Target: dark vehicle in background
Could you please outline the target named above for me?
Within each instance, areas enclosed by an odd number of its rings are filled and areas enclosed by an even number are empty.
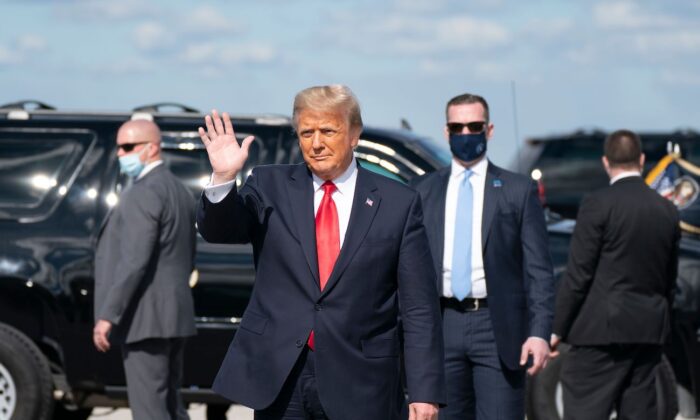
[[[574,225],[573,220],[554,221],[562,217],[574,220],[580,202],[585,194],[608,185],[609,180],[602,166],[603,143],[608,133],[601,131],[586,131],[580,130],[571,134],[529,139],[515,162],[511,165],[511,169],[529,175],[539,183],[541,196],[553,220],[548,224],[551,251],[557,276],[561,276],[565,268],[570,239]],[[683,416],[691,418],[700,417],[700,237],[687,232],[683,234],[673,314],[672,337],[665,351],[666,359],[657,372],[657,390],[661,400],[659,419],[672,419],[677,408]],[[559,371],[564,353],[560,359],[552,361],[545,370],[531,381],[528,391],[528,419],[533,420],[561,419],[562,410]],[[669,141],[679,145],[683,157],[691,162],[700,163],[700,134],[688,130],[668,133],[640,133],[646,159],[644,176],[667,154]]]
[[[191,191],[193,207],[210,175],[210,164],[196,131],[204,116],[194,110],[180,106],[153,105],[122,113],[64,112],[36,102],[21,102],[0,107],[0,419],[43,419],[53,417],[59,419],[86,419],[94,406],[121,406],[126,404],[126,388],[120,352],[97,353],[92,344],[94,252],[98,230],[111,206],[118,205],[119,193],[126,180],[119,174],[115,143],[117,127],[131,118],[151,118],[162,128],[164,162]],[[196,269],[190,279],[194,299],[198,335],[187,342],[183,394],[187,402],[224,403],[209,388],[248,303],[254,280],[252,249],[249,245],[219,245],[206,243],[198,237]],[[355,152],[362,166],[403,182],[448,163],[449,155],[430,142],[407,131],[366,128]],[[250,134],[254,137],[246,167],[242,172],[239,185],[253,166],[302,162],[302,158],[289,118],[277,116],[233,117],[239,141]]]
[[[526,140],[522,150],[511,166],[511,170],[528,175],[539,182],[543,199],[550,210],[568,218],[575,218],[578,206],[584,194],[607,185],[608,179],[601,162],[604,140],[609,133],[600,130],[592,131],[580,130],[567,135],[558,135],[533,138]],[[668,141],[679,145],[684,158],[694,162],[700,162],[700,133],[687,130],[668,133],[640,133],[643,149],[646,156],[644,176],[667,154]]]
[[[204,118],[198,111],[177,105],[157,104],[119,113],[65,112],[31,101],[0,106],[0,419],[43,419],[52,417],[56,419],[86,419],[94,406],[123,406],[126,402],[126,388],[119,351],[100,354],[92,346],[94,249],[98,230],[111,206],[116,205],[125,180],[119,175],[115,143],[117,127],[129,118],[152,118],[163,130],[163,152],[167,166],[191,189],[193,206],[210,176],[209,162],[196,131]],[[210,244],[198,238],[196,268],[190,280],[194,298],[198,335],[189,341],[186,351],[183,397],[190,402],[225,404],[209,388],[246,307],[255,280],[251,246]],[[666,353],[674,371],[664,365],[659,376],[659,392],[666,397],[666,413],[673,412],[673,372],[687,393],[698,401],[700,369],[697,333],[700,308],[700,240],[689,236],[683,239],[677,307],[674,311],[674,333],[679,337]],[[450,153],[435,143],[404,130],[368,129],[364,129],[356,154],[362,166],[403,182],[448,164]],[[239,140],[248,135],[256,137],[238,183],[254,165],[296,163],[302,160],[289,118],[276,116],[233,117]],[[556,360],[528,387],[528,419],[558,419],[557,402],[558,372]],[[551,249],[558,276],[564,271],[571,232],[571,222],[552,222],[549,226]],[[545,183],[563,166],[565,176],[567,161],[541,166]],[[599,165],[599,147],[589,155]]]

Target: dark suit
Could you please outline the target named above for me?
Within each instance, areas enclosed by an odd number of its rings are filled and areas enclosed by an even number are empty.
[[[653,372],[670,329],[670,307],[676,276],[680,233],[678,212],[674,205],[649,188],[639,176],[620,179],[611,186],[591,194],[582,200],[571,245],[567,270],[558,291],[554,332],[573,347],[563,369],[567,418],[601,418],[611,411],[617,399],[619,418],[656,418],[655,407],[640,405],[654,401]],[[580,400],[579,392],[587,392],[585,401]],[[636,376],[636,385],[624,382]],[[604,363],[607,374],[599,374]]]
[[[402,321],[409,401],[444,403],[444,380],[442,368],[442,342],[438,303],[429,251],[423,225],[420,198],[409,188],[359,167],[351,213],[345,239],[333,271],[324,290],[320,291],[315,237],[313,185],[310,173],[305,164],[256,167],[240,191],[232,190],[222,202],[214,205],[203,196],[198,213],[198,227],[203,237],[211,242],[253,243],[256,268],[256,280],[251,299],[214,384],[215,391],[232,400],[259,410],[272,404],[301,354],[311,330],[315,333],[315,372],[320,400],[327,416],[332,419],[395,419],[402,408],[399,355],[400,347],[399,314]]]
[[[174,418],[172,402],[168,403],[168,412],[159,411],[164,395],[156,395],[160,380],[167,379],[169,392],[179,392],[183,338],[195,334],[193,302],[188,280],[193,267],[195,247],[194,208],[191,195],[170,171],[161,164],[136,181],[120,195],[119,202],[108,216],[98,236],[95,266],[95,320],[108,320],[114,325],[109,339],[112,344],[123,344],[129,399],[136,418],[167,418],[168,413]],[[165,375],[157,371],[159,367],[172,375]]]
[[[516,371],[524,382],[523,371],[519,364],[522,345],[529,336],[550,340],[555,291],[544,216],[534,183],[525,177],[503,170],[489,162],[485,182],[481,231],[482,241],[481,245],[487,290],[488,311],[478,311],[490,319],[492,327],[483,332],[495,337],[495,345],[500,363],[508,370]],[[421,178],[414,184],[422,198],[425,214],[424,218],[436,270],[438,274],[438,288],[442,292],[443,282],[442,277],[443,267],[446,196],[451,167],[447,167]],[[474,387],[489,388],[489,384],[475,381]],[[464,386],[456,384],[451,385],[448,374],[448,387]],[[451,340],[446,331],[445,343]],[[484,389],[485,395],[494,390]],[[446,347],[446,358],[450,357]]]

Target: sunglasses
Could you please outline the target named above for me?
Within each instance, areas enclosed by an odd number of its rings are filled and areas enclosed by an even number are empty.
[[[137,143],[127,143],[119,145],[118,144],[118,149],[120,149],[127,153],[128,153],[134,150],[134,149],[137,145],[146,144],[150,142],[139,142]]]
[[[478,133],[483,132],[487,124],[487,121],[476,121],[472,122],[466,123],[453,122],[449,122],[446,124],[449,133],[453,134],[457,134],[462,133],[465,127],[467,127],[470,133]]]

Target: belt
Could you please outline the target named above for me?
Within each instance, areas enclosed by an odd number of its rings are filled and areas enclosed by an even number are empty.
[[[441,300],[441,305],[443,309],[448,308],[461,312],[467,312],[476,311],[482,308],[488,308],[488,302],[486,298],[477,299],[475,298],[466,298],[461,301],[455,298],[447,298],[443,297]]]

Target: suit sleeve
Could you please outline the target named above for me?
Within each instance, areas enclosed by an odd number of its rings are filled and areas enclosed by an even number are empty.
[[[120,238],[119,258],[116,265],[117,269],[113,274],[113,280],[104,304],[97,318],[109,321],[115,325],[119,324],[125,311],[131,302],[136,291],[142,283],[149,267],[157,257],[157,245],[164,205],[164,200],[156,194],[151,194],[149,190],[147,193],[136,196],[132,193],[129,197],[124,197],[122,211],[128,218],[122,225],[122,230],[119,234]]]
[[[209,242],[216,243],[250,243],[255,231],[265,220],[265,205],[263,197],[259,192],[258,174],[255,168],[240,191],[234,186],[223,200],[217,203],[213,203],[207,199],[206,194],[202,193],[197,210],[197,228],[202,237]]]
[[[529,330],[528,337],[538,337],[548,341],[551,335],[556,287],[555,287],[551,257],[549,252],[548,237],[543,209],[538,196],[537,187],[534,182],[530,182],[529,190],[525,199],[522,224],[521,225],[521,243],[523,255],[523,264],[528,296]]]
[[[565,340],[584,302],[594,278],[602,246],[606,222],[604,212],[593,196],[588,196],[583,201],[579,209],[576,226],[572,237],[567,267],[558,291],[555,310],[554,333]]]
[[[402,238],[397,271],[401,315],[404,338],[404,352],[409,402],[419,402],[445,404],[444,354],[441,317],[436,286],[435,272],[426,234],[422,219],[422,210],[420,197],[416,192],[409,211]]]

